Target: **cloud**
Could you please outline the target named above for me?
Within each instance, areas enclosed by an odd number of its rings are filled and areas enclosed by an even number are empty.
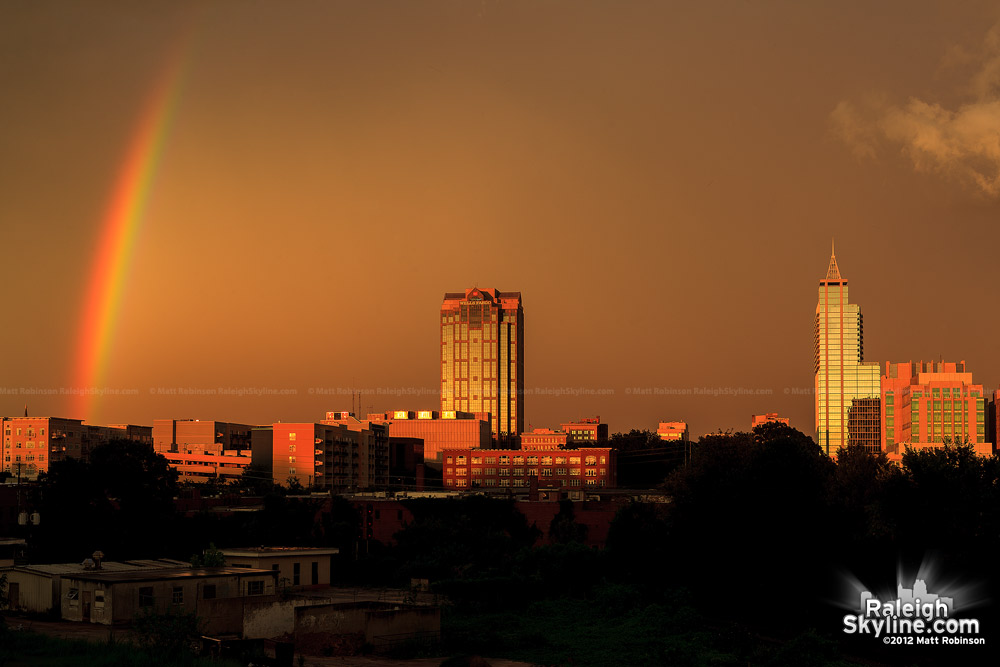
[[[1000,23],[989,31],[981,49],[976,54],[964,54],[967,59],[974,59],[976,66],[967,86],[969,101],[950,110],[940,104],[911,97],[905,104],[893,104],[882,98],[870,98],[858,104],[842,100],[830,114],[831,125],[836,136],[852,149],[856,156],[863,159],[876,159],[884,151],[899,151],[911,161],[916,171],[939,174],[967,185],[990,197],[1000,198]]]

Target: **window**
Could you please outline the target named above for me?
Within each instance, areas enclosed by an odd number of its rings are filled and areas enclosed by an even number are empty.
[[[293,585],[300,585],[301,573],[300,574],[301,567],[300,563],[297,562],[293,564]]]
[[[217,594],[216,588],[216,584],[206,584],[203,588],[203,599],[215,599]]]
[[[264,591],[264,581],[249,581],[247,585],[247,595],[263,595]]]
[[[311,564],[311,583],[315,585],[319,583],[319,575],[318,562],[314,560]]]
[[[296,445],[292,444],[291,443],[288,447],[288,451],[291,453],[296,451]]]
[[[145,607],[152,607],[154,603],[153,587],[140,587],[138,591],[139,605],[140,608]]]
[[[179,605],[183,604],[183,588],[179,586],[174,586],[172,592],[172,604]]]
[[[67,598],[69,601],[69,607],[77,607],[79,603],[79,592],[77,588],[70,588],[67,594]]]
[[[288,436],[288,440],[291,442],[296,441],[296,433],[292,432],[290,432]]]
[[[94,609],[104,609],[105,603],[104,591],[95,591],[94,596]]]

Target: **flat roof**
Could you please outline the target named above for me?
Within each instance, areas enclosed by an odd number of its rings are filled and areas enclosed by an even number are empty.
[[[272,556],[322,555],[335,555],[339,554],[339,548],[299,547],[268,547],[263,546],[257,547],[220,549],[221,553],[227,556],[242,556],[249,557]]]
[[[44,564],[32,564],[14,567],[17,571],[53,576],[58,576],[70,574],[97,572],[143,571],[182,568],[190,568],[189,562],[171,559],[141,559],[120,562],[110,561],[102,561],[100,570],[86,569],[82,563]]]
[[[231,567],[189,568],[183,568],[152,570],[109,572],[94,570],[73,574],[70,578],[74,580],[104,582],[134,582],[222,577],[235,576],[255,576],[268,575],[277,578],[277,572],[272,570]]]

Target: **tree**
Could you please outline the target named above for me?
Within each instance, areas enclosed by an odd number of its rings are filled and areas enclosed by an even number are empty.
[[[90,452],[89,461],[70,459],[54,462],[36,487],[33,501],[44,519],[37,529],[31,546],[34,558],[44,561],[78,561],[97,549],[117,558],[145,557],[152,553],[165,554],[173,547],[172,526],[175,519],[174,497],[177,492],[177,472],[147,444],[124,440],[116,440],[97,446]]]
[[[198,568],[207,567],[224,567],[226,564],[225,555],[210,542],[208,547],[200,554],[196,554],[192,555],[190,560],[192,567]]]
[[[567,499],[559,501],[559,511],[553,518],[549,527],[549,537],[553,542],[561,544],[573,542],[585,543],[588,532],[588,526],[575,522],[575,509],[572,501]]]
[[[771,424],[754,432],[702,437],[693,449],[688,467],[677,470],[667,482],[674,499],[670,511],[670,542],[684,547],[671,557],[676,571],[685,573],[685,581],[698,581],[706,599],[728,599],[732,613],[745,619],[762,618],[779,611],[772,590],[796,590],[803,581],[816,581],[816,572],[830,565],[832,537],[827,530],[829,519],[827,488],[834,464],[809,437],[784,424]],[[802,623],[808,618],[807,610],[825,609],[817,600],[827,582],[817,582],[815,605],[803,597],[803,612],[795,618]],[[740,586],[741,596],[731,596],[733,586]]]
[[[250,464],[243,472],[240,477],[233,481],[232,488],[242,495],[262,496],[269,493],[273,493],[277,492],[284,493],[284,488],[275,483],[271,474],[264,466]]]

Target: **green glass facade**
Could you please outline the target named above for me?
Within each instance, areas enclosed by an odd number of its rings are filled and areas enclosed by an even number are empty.
[[[861,444],[871,451],[880,450],[881,433],[880,368],[877,363],[865,363],[863,359],[863,324],[860,306],[849,302],[847,280],[841,277],[834,255],[832,256],[826,279],[820,280],[814,332],[815,350],[814,360],[815,382],[816,440],[823,451],[832,457],[841,448],[852,443]]]

